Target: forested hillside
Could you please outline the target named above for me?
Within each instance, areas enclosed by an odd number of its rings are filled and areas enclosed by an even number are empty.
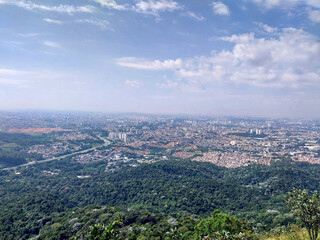
[[[20,169],[18,173],[13,171],[2,171],[0,179],[1,208],[0,217],[0,236],[6,239],[26,238],[39,235],[45,236],[44,229],[53,229],[57,224],[64,230],[64,223],[60,218],[89,205],[116,207],[143,209],[151,214],[159,214],[166,217],[185,218],[189,216],[196,218],[209,216],[214,210],[219,209],[225,213],[249,220],[257,231],[263,231],[279,226],[295,222],[285,205],[285,194],[294,187],[313,190],[318,188],[320,181],[320,166],[302,163],[276,162],[270,166],[256,165],[233,169],[222,168],[211,164],[188,161],[163,161],[152,164],[144,164],[138,167],[125,168],[110,172],[106,172],[103,162],[83,165],[65,160],[51,163],[35,165]],[[82,225],[73,234],[86,230],[87,225]]]

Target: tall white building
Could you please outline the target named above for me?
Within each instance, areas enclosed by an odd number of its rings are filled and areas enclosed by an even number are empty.
[[[127,134],[125,133],[120,133],[110,132],[108,136],[109,139],[112,140],[121,140],[125,142],[126,144],[127,140]]]

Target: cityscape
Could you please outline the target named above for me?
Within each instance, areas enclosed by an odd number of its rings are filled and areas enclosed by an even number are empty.
[[[76,161],[83,164],[98,161],[106,161],[106,170],[112,170],[124,165],[137,166],[142,163],[151,163],[161,160],[172,159],[176,160],[187,159],[202,162],[209,162],[222,167],[232,168],[256,164],[270,165],[272,161],[286,160],[301,162],[320,163],[320,122],[316,120],[300,120],[222,117],[133,114],[76,113],[24,112],[19,113],[1,112],[0,125],[2,133],[38,135],[50,135],[50,141],[18,148],[13,145],[18,143],[4,143],[0,146],[2,150],[17,149],[26,154],[33,154],[40,157],[36,162],[58,160],[64,157],[70,157],[71,161]],[[29,163],[33,161],[31,157]]]
[[[320,231],[320,0],[50,0],[0,0],[0,240],[318,240]]]

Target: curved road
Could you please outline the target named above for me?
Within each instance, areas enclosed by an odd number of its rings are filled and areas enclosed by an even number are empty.
[[[97,137],[104,141],[104,143],[98,146],[91,148],[83,150],[82,150],[68,154],[63,155],[58,157],[54,157],[49,159],[47,159],[40,161],[35,161],[29,162],[25,164],[20,165],[12,167],[10,167],[2,169],[3,170],[18,169],[16,168],[23,167],[33,165],[39,163],[43,163],[58,160],[71,156],[85,153],[96,149],[103,146],[108,146],[110,143],[110,141],[103,138],[99,136]]]

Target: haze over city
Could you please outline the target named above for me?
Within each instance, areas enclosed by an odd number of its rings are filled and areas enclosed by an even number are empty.
[[[31,1],[17,0],[0,0],[0,110],[70,110],[116,112],[174,113],[282,117],[320,118],[320,0],[256,0],[222,1],[192,0],[188,1],[156,0],[117,1],[113,0],[35,0]]]

